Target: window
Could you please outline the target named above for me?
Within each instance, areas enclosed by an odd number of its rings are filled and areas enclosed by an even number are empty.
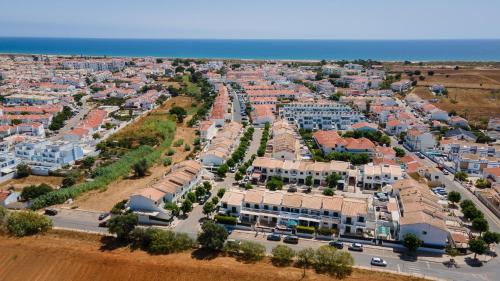
[[[365,221],[364,218],[365,217],[358,217],[358,222],[364,223],[363,222]]]
[[[232,207],[232,212],[234,213],[238,212],[237,211],[236,207]]]
[[[328,211],[324,211],[323,214],[323,215],[328,216],[329,214],[329,212]]]
[[[424,235],[427,235],[427,231],[422,231],[423,236]]]
[[[247,204],[246,202],[245,207],[250,208],[250,204],[248,202]]]
[[[227,203],[224,203],[222,204],[223,208],[227,208]]]
[[[254,208],[257,209],[259,209],[259,205],[258,204],[254,204]]]
[[[269,206],[267,205],[265,205],[263,206],[265,210],[268,210],[269,208]]]
[[[333,215],[333,217],[337,217],[340,215],[336,212],[334,212]]]
[[[273,206],[273,211],[278,211],[278,207],[277,206]]]

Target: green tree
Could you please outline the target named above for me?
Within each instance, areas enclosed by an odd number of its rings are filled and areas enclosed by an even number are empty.
[[[62,181],[62,188],[64,188],[72,186],[76,184],[76,180],[74,176],[72,175],[68,175],[64,177]]]
[[[461,194],[459,192],[455,191],[450,191],[452,192],[449,192],[447,197],[449,201],[453,203],[453,205],[454,205],[459,202],[460,202],[461,198]]]
[[[213,197],[211,200],[211,201],[214,206],[215,207],[219,202],[219,198],[217,197]]]
[[[196,187],[195,192],[196,198],[198,198],[203,197],[206,193],[206,191],[203,186],[199,185],[201,186]]]
[[[456,179],[460,181],[466,181],[468,177],[467,173],[463,172],[457,172],[455,175]]]
[[[244,260],[248,262],[255,262],[263,259],[265,255],[265,252],[266,248],[262,245],[258,243],[250,241],[242,241],[240,245],[241,257]]]
[[[37,186],[36,185],[32,185],[24,187],[21,193],[21,198],[24,200],[31,200],[47,193],[51,192],[54,189],[48,185],[44,183],[41,184]]]
[[[312,186],[313,183],[312,176],[310,176],[310,175],[306,177],[305,181],[305,185],[309,187]]]
[[[44,216],[35,212],[31,211],[21,211],[19,212],[14,212],[9,215],[7,219],[7,230],[12,234],[19,237],[37,234],[46,232],[52,228],[52,224],[51,220]]]
[[[301,277],[305,277],[306,273],[306,269],[314,265],[315,261],[315,253],[314,249],[310,248],[305,248],[307,249],[300,250],[297,254],[297,258],[296,262],[298,266],[303,268],[303,276]]]
[[[340,279],[344,278],[348,276],[352,273],[352,268],[354,261],[351,255],[347,252],[341,251],[337,251],[335,248],[324,245],[317,249],[315,253],[315,264],[314,264],[316,271],[322,273],[326,273]]]
[[[481,218],[484,217],[484,214],[474,206],[468,206],[464,209],[462,209],[462,212],[464,216],[467,220],[471,221],[477,218]]]
[[[31,169],[28,165],[24,163],[21,163],[17,165],[16,170],[16,177],[19,178],[23,178],[29,176],[31,173]]]
[[[415,234],[409,233],[404,236],[403,244],[411,253],[415,253],[418,248],[422,245],[422,242]]]
[[[338,174],[334,172],[331,173],[331,174],[326,177],[326,182],[328,187],[332,189],[332,188],[336,188],[339,180],[341,180],[341,176]]]
[[[212,188],[212,184],[208,181],[204,181],[203,184],[203,186],[206,191],[210,191]]]
[[[133,165],[134,175],[137,177],[143,177],[147,174],[148,170],[149,167],[146,159],[142,159]]]
[[[82,167],[86,169],[89,169],[93,167],[91,166],[93,166],[95,162],[95,158],[91,156],[89,156],[85,157],[82,161]]]
[[[489,228],[488,221],[485,219],[481,217],[478,217],[472,220],[472,229],[479,232],[480,234],[484,232],[489,230]]]
[[[187,199],[184,200],[181,206],[181,211],[182,209],[183,214],[185,214],[189,213],[192,209],[193,208],[192,205],[192,201],[187,198]]]
[[[475,184],[476,187],[479,188],[483,189],[486,188],[490,188],[491,186],[491,182],[485,179],[478,179]]]
[[[188,192],[186,196],[188,200],[189,199],[191,202],[195,202],[197,201],[197,197],[195,192]]]
[[[474,238],[476,239],[471,239],[469,242],[469,250],[474,253],[474,259],[478,260],[477,259],[477,254],[481,255],[485,253],[486,253],[487,248],[487,244],[483,240],[479,238]]]
[[[295,254],[294,250],[287,246],[283,245],[278,245],[272,249],[272,262],[274,265],[281,266],[288,266],[292,261],[295,256]]]
[[[133,213],[127,213],[129,214],[119,215],[112,218],[108,221],[108,231],[113,234],[116,234],[118,239],[125,241],[129,239],[131,233],[138,224],[138,216]]]
[[[279,177],[273,176],[269,178],[266,183],[266,188],[267,188],[272,191],[279,190],[281,190],[283,186],[283,182],[281,178]]]
[[[471,200],[467,199],[465,200],[463,200],[460,204],[460,208],[463,209],[464,209],[471,206],[474,207],[475,207],[475,205]]]
[[[326,196],[333,196],[335,193],[333,189],[331,188],[326,188],[324,189],[322,194]]]
[[[223,247],[226,240],[227,240],[228,234],[227,230],[224,227],[217,224],[212,221],[205,221],[202,226],[202,230],[199,234],[197,240],[201,247],[207,249],[214,251],[220,251]]]
[[[239,171],[235,173],[235,180],[238,181],[242,180],[243,178],[243,176]]]
[[[393,149],[396,153],[396,156],[399,157],[404,157],[405,155],[405,150],[401,148],[397,147],[393,147]]]
[[[164,209],[169,210],[171,211],[173,216],[178,216],[180,211],[180,209],[178,205],[172,202],[168,202],[164,204]]]
[[[170,166],[172,164],[172,160],[171,157],[165,157],[163,161],[163,165],[166,166]]]
[[[217,195],[218,198],[222,198],[224,196],[225,190],[226,189],[222,188],[218,190]]]
[[[182,123],[184,119],[187,115],[187,113],[185,109],[181,107],[177,106],[173,106],[169,111],[170,114],[175,115],[178,123]]]
[[[207,217],[212,213],[213,213],[215,209],[213,204],[212,202],[208,202],[204,204],[203,208],[203,212]]]
[[[500,234],[495,232],[487,231],[482,234],[482,238],[488,246],[488,247],[492,244],[496,244],[500,243]]]
[[[217,170],[217,172],[218,176],[223,177],[221,178],[225,177],[227,172],[228,172],[229,168],[227,164],[222,164]]]

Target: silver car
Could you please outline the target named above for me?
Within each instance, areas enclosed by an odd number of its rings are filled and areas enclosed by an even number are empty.
[[[371,261],[371,265],[376,266],[383,266],[383,267],[387,266],[387,262],[381,258],[377,257],[372,257]]]

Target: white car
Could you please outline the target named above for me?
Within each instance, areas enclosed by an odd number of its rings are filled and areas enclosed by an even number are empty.
[[[371,260],[371,265],[378,266],[385,266],[383,267],[387,266],[387,262],[381,258],[377,257],[373,257]]]

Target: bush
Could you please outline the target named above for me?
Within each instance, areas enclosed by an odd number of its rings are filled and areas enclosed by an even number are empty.
[[[314,234],[315,230],[315,228],[314,227],[300,226],[300,225],[296,227],[297,232],[300,233],[310,234]]]
[[[169,157],[165,157],[163,161],[163,165],[166,166],[170,166],[172,163],[172,159]]]
[[[121,214],[122,212],[125,208],[128,201],[129,200],[125,199],[115,204],[112,208],[110,212],[112,214]]]
[[[167,152],[167,155],[170,156],[174,155],[175,153],[175,151],[173,149],[169,148]]]
[[[24,236],[37,234],[46,232],[52,228],[52,222],[46,217],[32,211],[21,211],[19,212],[14,212],[8,216],[7,221],[7,228],[10,233],[16,236],[20,237]]]
[[[23,178],[29,176],[31,173],[31,169],[28,165],[24,163],[19,163],[21,164],[17,165],[16,172],[16,177],[19,178]]]
[[[221,198],[223,197],[225,193],[225,189],[224,188],[220,188],[222,189],[219,189],[217,193],[217,197]]]
[[[322,273],[326,273],[330,275],[334,276],[338,278],[344,278],[348,276],[352,273],[352,266],[354,262],[352,256],[347,252],[341,251],[337,251],[335,248],[327,246],[322,246],[315,251],[314,266],[317,272]]]
[[[266,248],[262,245],[258,243],[249,241],[242,241],[239,247],[240,251],[240,258],[248,262],[254,262],[259,261],[263,259],[265,255]]]
[[[113,234],[116,234],[119,240],[127,240],[130,238],[130,234],[138,224],[138,216],[132,212],[128,214],[115,216],[108,221],[108,231]]]
[[[195,242],[187,234],[168,231],[157,229],[151,230],[148,238],[147,238],[150,242],[147,251],[152,254],[166,254],[184,251],[195,247]]]
[[[184,140],[182,139],[178,139],[178,140],[174,142],[173,146],[175,147],[179,147],[184,144]]]
[[[281,177],[272,176],[271,178],[267,180],[266,187],[267,188],[272,191],[279,190],[281,190],[283,186],[283,182],[281,178]]]
[[[21,198],[24,200],[31,200],[38,197],[43,195],[52,191],[52,187],[44,183],[41,184],[37,186],[35,185],[29,185],[31,186],[24,187],[21,193]]]
[[[278,245],[272,249],[272,261],[274,265],[281,266],[288,266],[292,261],[295,256],[295,254],[294,250],[287,246],[283,245]]]
[[[333,196],[335,193],[333,189],[331,188],[325,188],[323,191],[323,195],[328,196]]]
[[[333,230],[329,228],[323,227],[319,228],[318,228],[316,232],[317,232],[318,235],[329,236],[331,236],[333,234]]]
[[[147,174],[149,166],[146,159],[143,159],[133,165],[134,175],[137,177],[143,177]]]
[[[237,219],[236,217],[220,215],[216,215],[215,218],[214,218],[217,223],[231,225],[236,225],[237,223]]]
[[[212,221],[206,221],[202,226],[202,230],[198,236],[197,242],[202,246],[200,247],[216,251],[222,250],[224,243],[228,237],[228,233],[226,229],[222,226],[216,224]]]
[[[411,233],[407,233],[409,234],[404,235],[403,245],[411,252],[416,252],[417,249],[421,246],[423,242],[415,235]]]
[[[62,188],[64,188],[72,186],[76,184],[76,180],[74,176],[72,175],[68,175],[64,177],[62,181]]]
[[[188,144],[184,144],[184,151],[190,151],[191,149],[190,145]]]

